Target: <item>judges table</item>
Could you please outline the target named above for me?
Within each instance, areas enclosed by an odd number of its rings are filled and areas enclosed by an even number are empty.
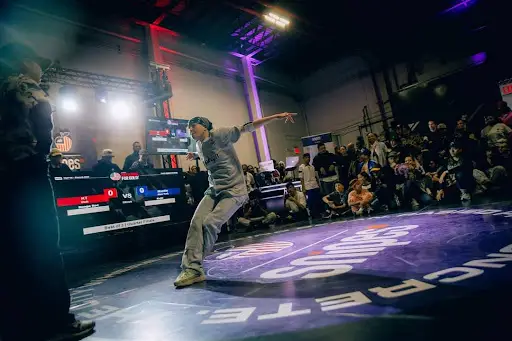
[[[286,187],[287,183],[282,183],[280,184],[272,185],[260,187],[259,189],[261,193],[261,199],[266,206],[267,210],[278,213],[286,210],[284,203],[286,192],[287,194]],[[302,190],[301,181],[292,181],[294,187],[301,191]]]
[[[97,176],[90,172],[73,172],[70,176],[54,177],[53,182],[56,204],[60,225],[61,245],[65,247],[77,247],[88,242],[93,242],[100,237],[115,236],[123,233],[136,231],[143,234],[162,233],[158,228],[173,229],[173,224],[189,220],[191,215],[185,201],[183,174],[181,169],[153,169],[142,173],[134,172],[113,173],[108,176]]]

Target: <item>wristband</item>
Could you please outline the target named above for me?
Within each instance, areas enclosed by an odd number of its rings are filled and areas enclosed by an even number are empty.
[[[254,126],[253,122],[247,122],[249,123],[245,123],[242,127],[245,131],[249,132],[253,132],[257,130],[256,129]]]

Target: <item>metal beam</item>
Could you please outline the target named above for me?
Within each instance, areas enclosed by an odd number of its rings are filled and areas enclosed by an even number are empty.
[[[150,83],[131,79],[109,76],[71,69],[63,68],[58,66],[50,69],[44,74],[42,82],[45,83],[58,83],[64,85],[71,85],[89,88],[101,88],[110,91],[116,91],[142,95],[146,95],[152,92]]]

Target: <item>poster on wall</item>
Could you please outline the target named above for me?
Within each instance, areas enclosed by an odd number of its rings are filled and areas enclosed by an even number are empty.
[[[317,147],[319,143],[325,143],[326,148],[329,152],[334,153],[335,145],[333,141],[333,137],[332,133],[325,133],[316,135],[304,137],[301,138],[304,153],[309,153],[312,161],[318,153],[318,147]]]
[[[97,161],[97,157],[96,148],[94,142],[94,135],[90,128],[84,125],[84,126],[61,127],[54,130],[53,143],[52,148],[58,148],[63,154],[63,162],[67,164],[73,170],[79,170],[90,169]]]

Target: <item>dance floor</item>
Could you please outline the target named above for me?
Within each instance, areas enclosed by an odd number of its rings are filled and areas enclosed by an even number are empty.
[[[507,203],[444,210],[438,209],[316,225],[257,235],[220,244],[205,263],[208,281],[183,289],[175,289],[172,282],[179,272],[180,253],[168,254],[112,270],[72,291],[72,309],[80,318],[97,320],[97,332],[86,340],[93,341],[135,340],[154,341],[187,340],[193,341],[228,340],[487,340],[510,339],[512,310],[512,205]]]

